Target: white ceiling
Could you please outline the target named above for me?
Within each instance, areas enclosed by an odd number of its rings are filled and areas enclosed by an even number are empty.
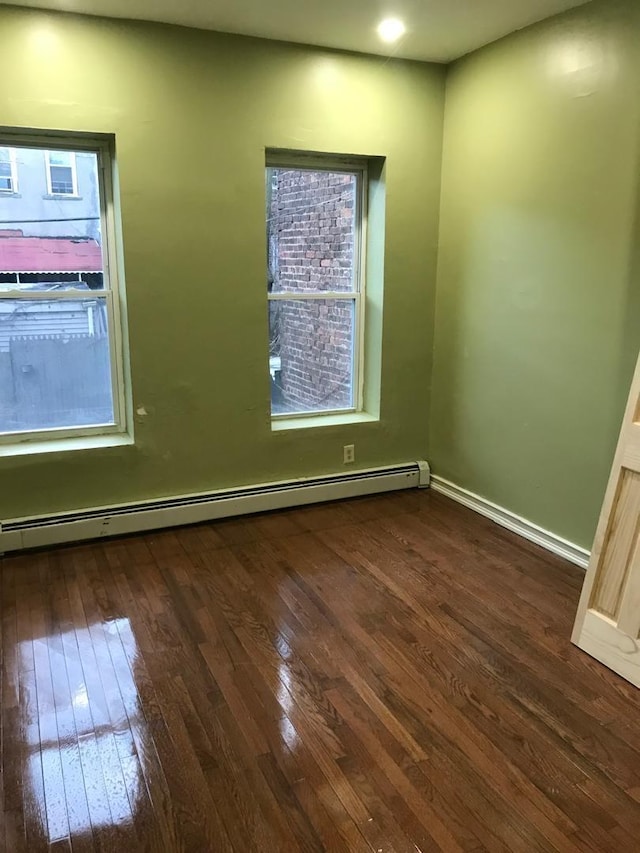
[[[406,58],[444,62],[454,59],[525,26],[584,3],[589,0],[22,0],[0,0],[0,5],[16,5],[75,12],[94,15],[165,22],[194,27],[383,55],[392,54]],[[407,26],[407,33],[400,44],[391,47],[382,43],[375,32],[380,19],[390,16],[402,18]]]

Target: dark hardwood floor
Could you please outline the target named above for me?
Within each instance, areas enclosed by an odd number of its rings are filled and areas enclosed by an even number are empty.
[[[166,851],[276,853],[283,851],[526,851],[582,851],[628,853],[640,850],[640,694],[568,643],[583,573],[434,493],[414,491],[10,557],[2,559],[2,836],[7,851]]]

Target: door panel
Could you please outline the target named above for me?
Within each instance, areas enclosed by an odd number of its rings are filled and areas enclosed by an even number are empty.
[[[633,382],[621,433],[597,531],[572,637],[574,643],[635,685],[640,686],[640,425],[640,359]]]

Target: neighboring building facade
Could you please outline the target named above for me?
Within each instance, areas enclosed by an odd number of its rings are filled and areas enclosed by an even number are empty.
[[[94,239],[25,237],[19,230],[4,231],[0,229],[0,287],[22,291],[45,291],[50,292],[71,287],[83,290],[99,289],[102,285],[102,255],[100,246]],[[50,301],[12,300],[0,300],[0,352],[9,352],[11,340],[19,337],[56,335],[66,337],[79,334],[104,334],[106,330],[102,306],[93,301],[57,300]]]
[[[267,236],[269,251],[269,292],[275,294],[286,292],[295,294],[349,293],[353,291],[355,222],[355,184],[352,175],[328,171],[312,171],[282,168],[271,170],[269,177],[268,221]],[[350,301],[328,300],[292,300],[270,302],[270,362],[278,367],[273,371],[272,410],[275,415],[283,412],[349,408],[353,400],[352,354],[355,343],[353,310]]]
[[[23,147],[0,147],[0,290],[6,293],[0,301],[0,432],[18,432],[81,424],[110,423],[113,412],[105,299],[93,298],[90,291],[102,291],[104,284],[97,154],[93,152],[53,151]],[[63,298],[63,292],[72,289],[85,292],[80,298]]]
[[[97,158],[95,152],[51,151],[33,148],[0,146],[0,289],[52,291],[73,287],[84,289],[102,288],[102,259]],[[70,302],[41,304],[25,302],[19,305],[4,301],[0,303],[0,350],[8,350],[10,338],[26,335],[64,335],[93,332],[96,327],[89,303]]]
[[[85,237],[100,241],[100,227],[97,159],[93,152],[48,151],[32,148],[12,148],[0,146],[0,230],[19,229],[26,236],[49,237]]]

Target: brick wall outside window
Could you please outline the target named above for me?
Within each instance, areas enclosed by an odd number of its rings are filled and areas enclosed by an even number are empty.
[[[271,191],[268,227],[270,289],[274,293],[287,291],[304,292],[353,291],[356,190],[356,178],[350,174],[290,169],[274,169],[270,171]],[[270,354],[281,359],[281,372],[276,378],[277,392],[282,412],[346,408],[352,406],[352,359],[354,322],[352,301],[331,300],[309,301],[270,302]]]

